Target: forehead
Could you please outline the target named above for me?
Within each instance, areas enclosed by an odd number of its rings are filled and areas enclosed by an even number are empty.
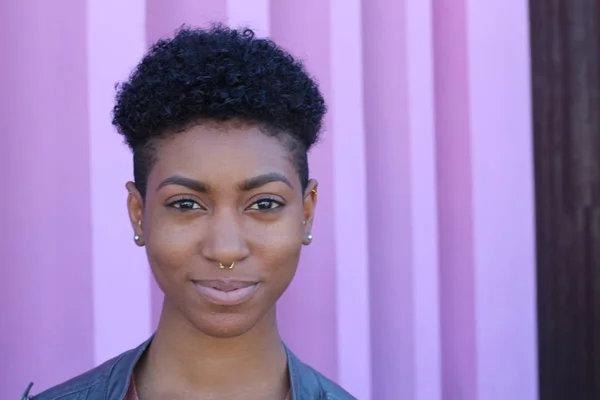
[[[239,181],[261,174],[275,172],[283,174],[294,184],[298,179],[291,155],[279,138],[268,135],[256,126],[227,123],[203,123],[192,127],[182,132],[173,134],[156,144],[157,160],[150,177],[161,178],[175,174],[183,174],[209,182],[222,184],[234,180]]]

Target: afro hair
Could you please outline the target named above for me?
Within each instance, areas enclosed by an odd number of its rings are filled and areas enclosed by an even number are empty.
[[[133,152],[135,182],[140,193],[145,196],[148,175],[156,158],[156,140],[181,131],[193,124],[203,121],[226,121],[235,119],[258,125],[265,133],[286,139],[304,189],[308,181],[307,151],[317,142],[326,110],[326,106],[317,84],[309,75],[302,64],[271,40],[258,38],[251,29],[231,29],[217,24],[208,29],[180,28],[172,39],[162,39],[152,46],[126,82],[117,85],[116,103],[113,110],[113,123]]]

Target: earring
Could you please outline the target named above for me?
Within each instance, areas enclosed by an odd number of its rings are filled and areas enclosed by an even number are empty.
[[[134,236],[134,240],[135,242],[139,242],[142,238],[140,235],[136,234]],[[142,228],[142,222],[141,220],[142,219],[138,220],[138,226],[139,226],[141,230]]]
[[[313,237],[312,234],[308,233],[310,234],[307,234],[307,239],[310,241],[312,241]]]

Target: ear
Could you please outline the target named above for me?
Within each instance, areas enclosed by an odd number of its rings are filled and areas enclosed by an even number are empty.
[[[143,246],[145,243],[144,239],[143,224],[142,220],[143,216],[143,200],[141,195],[133,182],[128,182],[125,187],[128,191],[127,206],[131,225],[133,229],[134,241],[139,246]]]
[[[303,206],[304,218],[304,232],[303,244],[308,245],[312,242],[312,231],[317,201],[317,192],[318,182],[312,178],[308,183],[307,187],[304,194]]]

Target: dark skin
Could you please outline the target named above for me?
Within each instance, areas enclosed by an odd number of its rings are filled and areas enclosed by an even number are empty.
[[[135,234],[142,238],[136,244],[145,246],[152,271],[165,296],[160,322],[153,343],[135,369],[136,388],[141,400],[168,399],[240,399],[283,400],[290,389],[286,357],[276,324],[275,303],[288,287],[296,271],[302,246],[309,244],[316,202],[317,181],[311,180],[304,191],[289,151],[280,139],[266,135],[256,126],[230,122],[199,124],[156,143],[158,158],[149,175],[145,201],[132,182],[128,183],[128,211]],[[213,304],[198,292],[196,281],[206,279],[230,279],[257,281],[255,290],[248,300],[233,306]],[[234,261],[234,268],[219,269],[219,262],[229,266]]]

